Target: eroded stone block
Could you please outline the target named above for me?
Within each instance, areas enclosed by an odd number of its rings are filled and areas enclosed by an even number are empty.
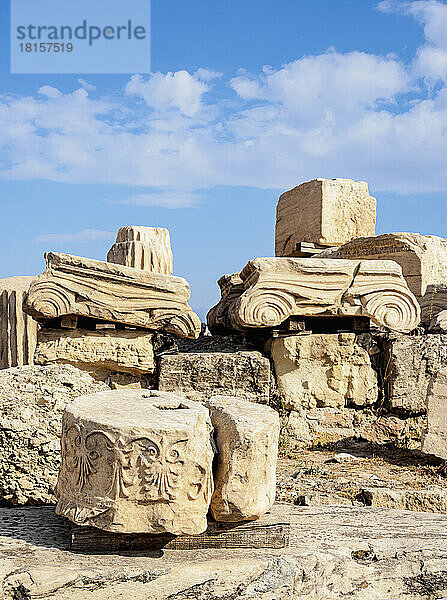
[[[159,358],[159,389],[164,391],[173,392],[183,395],[192,400],[204,401],[215,395],[225,395],[238,397],[253,402],[267,403],[269,399],[270,375],[270,362],[258,352],[253,351],[230,352],[181,353],[174,355],[164,355]]]
[[[0,369],[33,364],[34,351],[36,346],[38,325],[30,316],[23,312],[23,302],[30,285],[36,277],[12,277],[0,280]]]
[[[211,443],[212,428],[207,407],[181,397],[156,391],[118,390],[79,397],[64,410],[61,444],[62,459],[56,491],[58,501],[56,512],[78,524],[94,526],[107,531],[129,533],[135,532],[184,534],[199,534],[207,529],[207,514],[213,491],[212,465],[213,451]]]
[[[432,454],[447,461],[447,368],[443,368],[437,372],[431,380],[427,396],[426,404],[427,410],[427,429],[422,438],[422,451],[428,454]]]
[[[330,180],[321,178],[304,183],[286,192],[280,196],[277,207],[275,250],[275,256],[296,256],[298,242],[310,242],[327,246],[338,246],[360,236],[370,236],[375,234],[376,210],[376,200],[369,195],[367,182],[357,182],[347,179],[334,179]]]
[[[311,409],[324,407],[343,408],[347,406],[365,406],[374,404],[378,398],[377,374],[372,367],[368,352],[358,343],[356,333],[343,333],[341,334],[316,334],[300,336],[289,336],[272,339],[271,352],[273,358],[279,392],[283,398],[286,408],[293,410]]]
[[[215,489],[211,502],[211,513],[216,521],[234,522],[258,518],[272,507],[275,498],[276,478],[276,466],[278,450],[279,428],[279,414],[270,407],[249,403],[235,397],[215,396],[204,402],[210,411],[211,419],[215,431],[218,455],[215,470]]]
[[[133,375],[143,375],[154,372],[155,368],[152,334],[142,330],[98,330],[94,331],[78,329],[69,330],[40,329],[35,356],[35,364],[48,364],[67,363],[92,374],[96,379],[103,379],[111,373],[127,373]]]
[[[116,242],[109,251],[107,257],[107,261],[131,267],[168,275],[172,275],[173,271],[173,257],[171,247],[169,230],[163,228],[136,226],[126,226],[120,228],[117,235]]]
[[[431,378],[440,369],[447,366],[447,335],[429,334],[420,336],[409,336],[399,335],[385,342],[386,355],[384,360],[385,366],[383,378],[389,405],[392,410],[408,413],[423,413],[426,409],[426,401],[428,386]]]
[[[340,247],[324,252],[321,256],[344,259],[392,260],[401,265],[403,275],[410,289],[420,299],[426,294],[428,285],[441,285],[447,283],[447,239],[434,236],[425,236],[415,233],[402,232],[385,234],[374,237],[365,237],[353,240]]]
[[[317,408],[312,410],[296,411],[291,411],[285,423],[285,429],[286,443],[291,447],[300,447],[305,448],[320,444],[334,443],[340,440],[353,437],[355,434],[354,425],[355,409],[343,408]]]

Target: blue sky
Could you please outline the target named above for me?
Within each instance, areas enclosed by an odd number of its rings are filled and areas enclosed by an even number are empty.
[[[9,71],[9,2],[3,0],[0,9],[0,199],[0,277],[36,274],[44,269],[43,253],[51,249],[104,260],[118,227],[127,224],[169,227],[174,251],[174,272],[187,278],[192,288],[192,306],[203,316],[219,297],[216,281],[222,274],[241,269],[250,258],[272,255],[276,202],[281,191],[316,177],[344,177],[367,181],[378,202],[378,233],[403,230],[447,236],[447,4],[438,1],[374,2],[367,0],[152,0],[152,75],[11,75]]]

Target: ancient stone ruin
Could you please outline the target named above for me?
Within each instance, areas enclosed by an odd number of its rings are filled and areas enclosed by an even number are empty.
[[[33,358],[37,340],[37,323],[21,309],[27,290],[35,277],[12,277],[0,280],[0,322],[1,326],[0,347],[0,368],[5,368],[33,364]]]
[[[256,519],[271,509],[275,495],[275,472],[278,449],[279,417],[273,409],[260,405],[253,408],[246,401],[223,397],[212,398],[204,405],[167,392],[118,390],[80,397],[65,408],[62,433],[62,460],[56,491],[58,501],[56,512],[81,525],[91,525],[110,532],[141,533],[199,534],[206,531],[208,510],[217,521],[234,522]],[[218,460],[214,478],[211,467],[216,446]],[[215,443],[212,435],[214,427],[216,432]]]
[[[345,551],[343,534],[335,547],[317,541],[322,527],[342,530],[352,520],[360,532],[367,506],[447,512],[447,495],[436,489],[388,489],[370,482],[342,513],[300,512],[311,502],[296,495],[292,509],[276,502],[278,452],[337,447],[356,442],[417,452],[441,468],[447,456],[447,239],[413,233],[375,234],[376,204],[365,183],[342,179],[316,179],[282,193],[277,206],[275,256],[253,258],[237,272],[223,275],[218,282],[222,298],[208,313],[206,327],[191,308],[189,283],[174,273],[169,231],[162,228],[127,226],[120,229],[105,261],[47,251],[46,271],[38,277],[2,279],[0,358],[0,502],[7,506],[52,504],[69,534],[72,553],[199,549],[202,553],[238,550],[237,559],[218,581],[211,577],[201,586],[205,599],[259,597],[298,598],[296,573],[309,572],[296,545],[306,527],[303,515],[314,517],[319,527],[307,524],[308,539],[315,540],[308,557],[319,556],[318,577],[329,581],[324,598],[338,598],[329,589],[355,597],[353,589],[373,590],[361,598],[378,600],[386,585],[398,598],[416,568],[408,557],[400,564],[399,576],[385,569],[366,537]],[[4,580],[10,597],[44,597],[37,575],[28,580],[20,570]],[[169,595],[173,580],[150,587],[153,600],[188,597]],[[263,553],[267,564],[246,567],[241,550]],[[437,564],[430,541],[418,553]],[[190,562],[183,573],[177,561],[175,569],[194,580],[196,565]],[[230,578],[245,595],[225,595]],[[260,574],[251,588],[241,581],[258,569]],[[347,580],[335,580],[333,564],[336,555],[339,569]],[[333,461],[361,460],[340,451]],[[382,566],[378,578],[365,572],[378,562]],[[378,516],[374,526],[377,536],[387,518]],[[215,555],[206,558],[209,575]],[[35,596],[21,593],[33,587]],[[305,582],[298,591],[307,595]]]

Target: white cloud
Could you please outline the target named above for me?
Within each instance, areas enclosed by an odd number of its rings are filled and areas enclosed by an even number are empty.
[[[60,243],[81,242],[85,241],[114,239],[115,235],[113,232],[110,232],[92,229],[86,229],[75,233],[53,233],[36,236],[35,241],[39,242]]]
[[[280,103],[289,112],[301,117],[308,114],[314,118],[317,112],[337,111],[338,114],[355,110],[373,107],[381,101],[391,101],[396,94],[405,92],[410,89],[409,77],[404,67],[395,58],[375,56],[359,52],[352,52],[344,54],[331,51],[317,56],[307,56],[285,65],[277,71],[269,69],[257,77],[242,75],[231,80],[230,84],[242,98],[250,100],[257,99]]]
[[[153,74],[145,81],[141,75],[133,75],[126,87],[126,93],[136,95],[142,97],[149,107],[162,111],[173,108],[180,110],[180,112],[189,117],[193,116],[200,110],[201,106],[202,95],[209,90],[208,86],[197,78],[191,75],[186,71],[182,70],[174,73],[169,72],[165,75],[161,73],[157,73]]]
[[[440,79],[447,83],[447,4],[434,0],[421,0],[400,2],[385,0],[379,3],[378,8],[384,12],[397,13],[412,16],[423,25],[426,43],[418,49],[417,54],[413,62],[413,71],[416,77],[423,77],[430,81],[435,82]]]
[[[82,78],[80,78],[79,77],[78,82],[82,87],[88,91],[94,91],[96,90],[96,86],[95,86],[92,84],[91,84]]]
[[[150,191],[123,198],[120,203],[148,206],[187,207],[200,201],[199,190],[217,185],[243,185],[283,189],[314,177],[347,177],[369,181],[375,190],[393,190],[398,192],[447,191],[444,158],[447,153],[447,45],[435,21],[444,18],[447,6],[438,2],[420,0],[410,3],[381,3],[381,10],[398,10],[419,21],[425,29],[426,41],[418,50],[411,64],[405,65],[396,56],[378,56],[361,52],[342,53],[331,50],[315,56],[305,56],[276,68],[266,67],[258,73],[238,72],[235,77],[224,80],[214,95],[217,74],[201,68],[193,74],[182,72],[132,77],[123,91],[110,97],[90,97],[87,86],[67,94],[49,86],[43,86],[34,97],[0,96],[0,177],[19,178],[41,178],[64,182],[110,183],[140,186]]]
[[[38,89],[38,94],[40,94],[47,97],[48,98],[58,98],[62,96],[62,94],[58,89],[51,86],[45,85]]]
[[[141,206],[159,206],[169,208],[183,208],[195,206],[199,202],[200,198],[199,195],[188,191],[176,190],[168,190],[170,189],[159,192],[151,192],[132,195],[122,200],[116,201],[106,201],[111,204],[119,204]]]
[[[210,81],[212,80],[221,78],[223,75],[223,73],[204,68],[199,68],[196,72],[195,70],[194,77],[195,77],[200,80],[206,81]]]

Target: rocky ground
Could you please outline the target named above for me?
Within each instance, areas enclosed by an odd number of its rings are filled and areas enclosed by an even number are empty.
[[[53,507],[39,507],[0,509],[0,599],[5,600],[82,600],[86,598],[93,600],[394,600],[440,600],[447,597],[447,516],[374,508],[338,506],[306,507],[278,504],[272,513],[283,523],[286,518],[291,524],[290,546],[284,549],[186,550],[165,550],[155,553],[151,551],[103,553],[72,552],[69,548],[70,536],[66,521],[55,515]]]
[[[442,461],[423,455],[419,452],[397,449],[390,446],[380,446],[364,441],[354,441],[348,444],[338,444],[329,449],[323,449],[283,451],[278,464],[277,500],[304,506],[331,505],[349,505],[354,506],[369,505],[388,508],[400,508],[419,511],[440,512],[447,512],[447,479],[445,475],[445,465]]]

